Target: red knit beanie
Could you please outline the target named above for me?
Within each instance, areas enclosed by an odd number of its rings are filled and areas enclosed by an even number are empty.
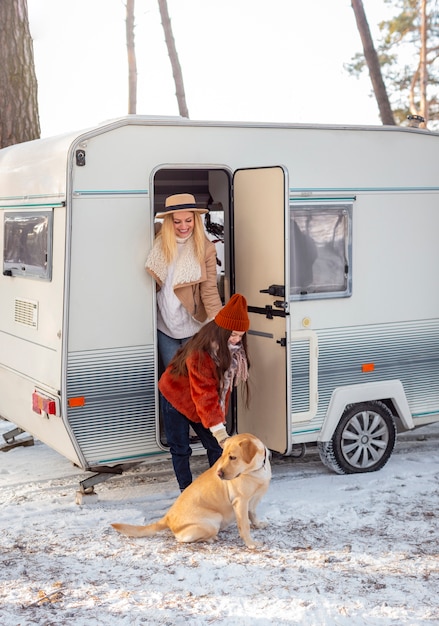
[[[229,301],[217,314],[214,319],[215,323],[222,328],[232,331],[246,332],[249,328],[250,324],[249,318],[247,312],[247,303],[245,297],[239,294],[234,294]]]

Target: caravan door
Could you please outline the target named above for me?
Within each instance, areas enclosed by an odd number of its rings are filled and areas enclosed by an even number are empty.
[[[248,334],[249,356],[251,362],[250,377],[250,406],[246,408],[240,390],[237,395],[237,433],[250,432],[256,435],[272,450],[288,454],[291,446],[291,430],[289,426],[290,400],[287,381],[290,380],[289,333],[288,315],[289,311],[289,275],[288,182],[287,170],[280,166],[261,168],[236,170],[233,180],[233,207],[235,292],[240,293],[246,297],[249,311],[250,327]]]

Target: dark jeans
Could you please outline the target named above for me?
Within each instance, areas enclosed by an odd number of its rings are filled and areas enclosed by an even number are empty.
[[[179,339],[173,338],[158,330],[157,332],[159,355],[160,355],[163,366],[165,370],[173,357],[180,347],[184,345],[190,338],[190,337]]]
[[[189,427],[191,426],[199,438],[202,444],[207,451],[207,458],[211,467],[222,454],[222,449],[216,439],[209,430],[200,423],[192,422],[174,408],[172,404],[165,398],[161,395],[161,406],[167,440],[171,453],[174,471],[180,488],[182,490],[192,483],[192,474],[190,468],[190,458],[192,451],[190,446]]]

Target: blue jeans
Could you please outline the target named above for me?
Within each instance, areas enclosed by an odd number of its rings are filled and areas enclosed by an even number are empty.
[[[189,436],[189,427],[191,426],[199,438],[207,453],[209,464],[211,467],[222,454],[222,449],[216,439],[209,430],[200,423],[193,422],[177,411],[171,403],[161,395],[161,406],[167,440],[171,453],[174,471],[180,488],[183,491],[188,485],[192,483],[192,474],[190,468],[190,457],[192,453]]]
[[[163,365],[165,370],[169,363],[179,348],[185,344],[190,338],[190,337],[179,339],[173,338],[158,330],[157,333],[159,354]]]

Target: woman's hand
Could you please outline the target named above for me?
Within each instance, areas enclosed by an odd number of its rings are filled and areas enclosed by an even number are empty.
[[[224,425],[221,424],[210,429],[212,433],[217,440],[220,446],[223,447],[224,443],[229,437],[226,430]]]

